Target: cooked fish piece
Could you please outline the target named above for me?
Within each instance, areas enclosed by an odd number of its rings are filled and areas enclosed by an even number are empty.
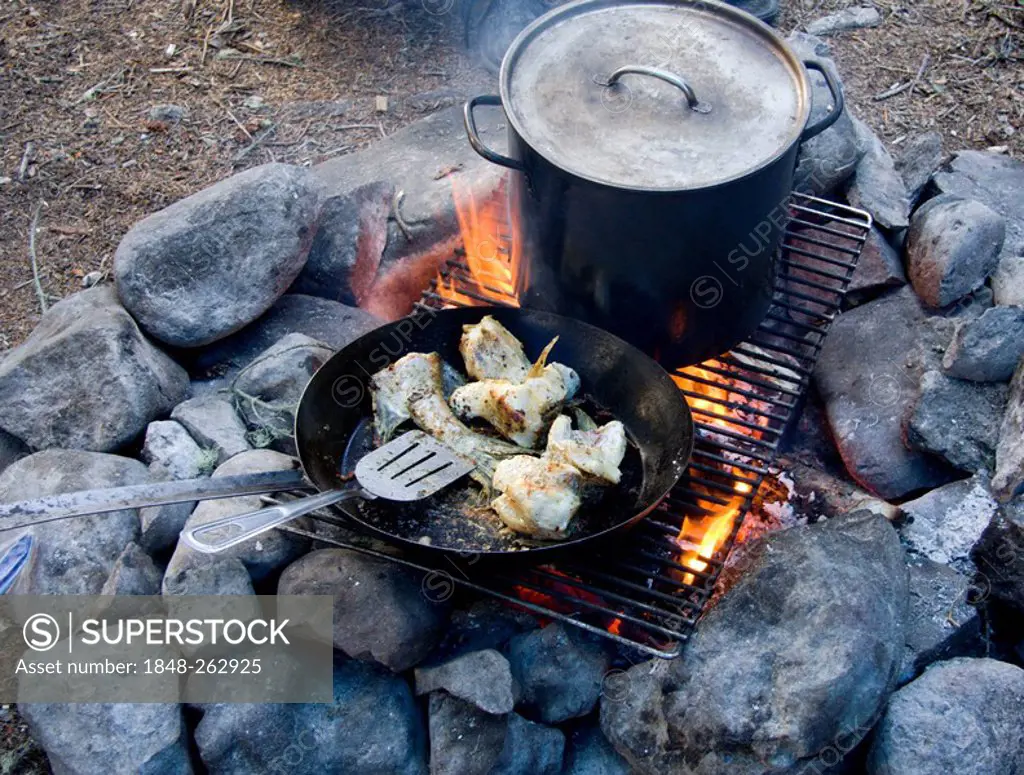
[[[543,539],[561,539],[565,537],[568,526],[581,505],[580,493],[582,481],[579,472],[573,467],[556,460],[519,455],[502,461],[497,466],[493,480],[494,488],[503,493],[491,502],[491,506],[505,524],[514,531]]]
[[[488,314],[479,323],[464,326],[459,348],[465,362],[466,370],[470,377],[477,380],[492,379],[500,379],[515,383],[519,383],[525,380],[531,368],[531,363],[524,352],[522,343],[501,324]]]
[[[455,390],[451,397],[451,405],[457,415],[463,419],[480,418],[489,423],[506,438],[525,448],[534,448],[538,445],[552,416],[562,405],[566,398],[566,387],[561,372],[553,366],[546,366],[539,376],[529,378],[520,384],[491,379],[473,382]]]
[[[418,427],[427,432],[476,465],[474,476],[488,487],[498,460],[523,453],[521,449],[498,439],[493,439],[474,432],[463,424],[453,413],[444,398],[442,383],[442,362],[437,353],[410,353],[373,376],[371,380],[371,388],[377,432],[386,441],[402,421],[411,419]]]
[[[410,353],[392,365],[376,373],[371,379],[371,395],[377,434],[384,443],[389,442],[400,424],[411,419],[410,402],[416,398],[440,389],[440,358],[435,354]]]
[[[570,418],[561,414],[552,424],[548,436],[547,446],[544,456],[573,466],[584,474],[611,484],[618,484],[621,478],[620,466],[626,452],[626,436],[623,424],[616,420],[590,430],[573,430]]]
[[[538,445],[551,419],[566,401],[579,389],[580,381],[575,371],[561,364],[544,364],[557,340],[557,336],[545,348],[522,382],[516,383],[501,379],[486,379],[468,384],[453,391],[450,402],[457,415],[464,420],[478,418],[487,421],[505,437],[526,448],[532,449]]]

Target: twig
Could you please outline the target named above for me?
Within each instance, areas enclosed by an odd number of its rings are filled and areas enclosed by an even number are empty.
[[[30,141],[25,144],[24,152],[19,167],[18,176],[19,182],[24,182],[29,164],[34,150],[34,143]]]
[[[392,212],[397,225],[407,240],[411,242],[413,238],[410,227],[404,220],[401,213],[401,204],[404,198],[405,194],[404,190],[398,189],[394,195],[392,203]]]
[[[876,94],[872,97],[873,101],[882,101],[893,97],[905,92],[909,92],[912,95],[930,61],[930,55],[926,54],[920,66],[915,75],[910,81],[896,85],[882,92]]]
[[[75,102],[76,105],[84,101],[93,99],[99,93],[105,90],[106,85],[117,78],[121,77],[127,68],[121,68],[118,72],[111,76],[100,81],[85,91]]]
[[[908,91],[908,97],[912,98],[914,90],[922,77],[930,62],[930,54],[926,53],[916,74],[910,84]]]
[[[249,131],[245,127],[226,105],[215,99],[214,102],[219,105],[252,143],[253,138]]]
[[[35,237],[39,218],[43,204],[41,199],[35,209],[30,225],[28,250],[30,259],[36,293],[38,298],[42,313],[46,312],[48,307],[45,294],[42,288],[38,267],[36,251]]]
[[[347,124],[345,125],[329,125],[328,128],[335,131],[340,131],[358,129],[379,129],[378,125],[374,124]]]
[[[911,87],[912,82],[907,82],[896,85],[880,93],[876,94],[872,97],[873,101],[882,101],[898,95]]]
[[[279,141],[268,143],[269,146],[280,147],[291,146],[300,142],[306,135],[311,127],[314,119],[309,119],[299,134],[295,139]]]
[[[199,66],[204,68],[207,55],[209,40],[212,27],[207,27],[202,46],[201,55]]]
[[[237,165],[250,153],[262,144],[270,135],[276,131],[276,124],[272,124],[262,132],[258,133],[250,144],[236,154],[232,161],[233,165]]]
[[[190,66],[182,66],[178,67],[165,67],[149,68],[149,72],[152,74],[159,74],[180,73],[191,72],[193,68]]]
[[[352,146],[346,145],[330,149],[319,154],[321,157],[325,158],[340,154],[346,151],[351,150]]]
[[[262,64],[270,64],[301,69],[307,68],[303,63],[293,60],[273,57],[264,57],[255,55],[238,53],[230,54],[225,51],[219,58],[226,60],[237,60],[250,61]]]

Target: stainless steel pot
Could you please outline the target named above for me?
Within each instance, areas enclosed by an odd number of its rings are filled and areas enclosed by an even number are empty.
[[[787,217],[786,206],[800,143],[834,124],[844,106],[840,86],[817,62],[803,62],[771,28],[745,13],[719,2],[688,0],[579,0],[551,11],[524,30],[507,50],[500,73],[500,95],[475,97],[465,105],[465,123],[471,145],[483,158],[516,171],[511,180],[513,217],[528,265],[520,287],[521,304],[582,319],[618,334],[671,367],[697,362],[726,351],[753,331],[768,311],[774,280],[774,258]],[[485,147],[475,127],[474,109],[487,105],[503,107],[508,118],[509,155]],[[821,71],[834,98],[831,112],[809,126],[812,90],[807,68]]]

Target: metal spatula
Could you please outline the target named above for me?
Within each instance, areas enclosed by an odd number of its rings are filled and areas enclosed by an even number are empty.
[[[362,457],[355,466],[355,481],[344,487],[242,515],[230,516],[183,531],[181,537],[189,547],[204,553],[216,553],[248,540],[276,526],[324,507],[354,498],[369,499],[380,498],[396,501],[417,501],[432,495],[472,471],[474,465],[455,455],[451,450],[421,431],[411,431]],[[202,538],[218,531],[224,535],[208,540]]]

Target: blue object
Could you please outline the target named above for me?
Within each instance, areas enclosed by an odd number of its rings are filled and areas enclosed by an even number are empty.
[[[20,573],[29,560],[35,540],[31,534],[26,533],[5,548],[0,556],[0,594],[6,594],[15,583]]]

